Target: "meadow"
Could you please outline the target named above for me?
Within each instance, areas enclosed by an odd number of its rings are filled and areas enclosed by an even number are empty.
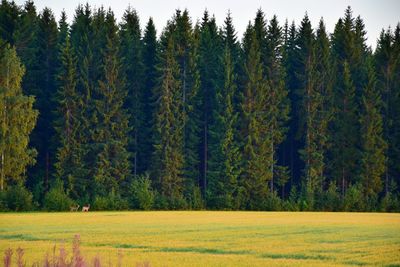
[[[151,266],[289,266],[297,265],[304,266],[361,266],[365,265],[400,266],[400,214],[376,213],[329,213],[271,212],[177,211],[154,211],[150,212],[29,213],[0,213],[0,251],[2,255],[7,248],[15,249],[19,247],[24,249],[24,257],[28,267],[34,262],[42,261],[45,254],[52,254],[55,245],[57,250],[64,246],[71,255],[71,245],[75,234],[79,234],[81,239],[81,249],[87,260],[98,255],[105,262],[117,262],[118,258],[122,261],[122,266],[135,266],[139,263],[149,262]]]

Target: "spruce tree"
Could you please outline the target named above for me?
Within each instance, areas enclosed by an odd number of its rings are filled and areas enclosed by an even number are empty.
[[[263,208],[268,191],[268,183],[272,178],[271,168],[272,164],[271,157],[272,149],[272,136],[268,131],[267,125],[268,119],[266,113],[268,84],[263,77],[263,73],[259,43],[255,32],[252,28],[248,28],[247,32],[250,43],[249,49],[245,66],[246,78],[246,83],[244,89],[244,101],[242,105],[242,111],[243,115],[241,132],[243,143],[243,171],[241,181],[246,190],[247,198],[247,209],[258,210]]]
[[[362,107],[360,121],[361,152],[360,167],[360,178],[363,185],[364,195],[367,199],[372,197],[376,197],[382,190],[382,177],[385,171],[385,154],[384,154],[387,144],[383,137],[383,123],[381,111],[382,105],[380,93],[376,86],[376,81],[375,72],[371,59],[367,65],[368,74],[366,86],[365,85],[362,97]]]
[[[150,171],[151,159],[153,152],[153,146],[152,141],[154,117],[154,106],[153,104],[154,100],[153,91],[157,81],[157,55],[158,45],[155,26],[152,18],[150,18],[145,28],[142,41],[143,49],[142,55],[144,72],[145,73],[144,77],[143,98],[143,107],[144,123],[142,131],[145,132],[144,135],[146,138],[144,146],[144,150],[146,154],[145,157],[147,160],[146,166],[144,167],[146,171]]]
[[[61,48],[60,55],[61,64],[58,71],[58,89],[56,97],[57,103],[55,127],[59,144],[56,155],[57,161],[55,165],[56,177],[59,181],[63,181],[67,192],[73,199],[80,199],[84,198],[87,189],[84,184],[85,174],[83,158],[82,129],[81,115],[83,108],[83,101],[80,94],[76,90],[77,79],[76,64],[77,60],[71,48],[70,40],[67,34],[64,38],[64,46]]]
[[[396,89],[396,72],[396,68],[398,64],[398,52],[395,50],[394,37],[390,29],[386,31],[382,30],[377,43],[377,47],[374,55],[377,77],[377,87],[381,89],[382,104],[383,110],[383,128],[384,138],[388,145],[385,154],[386,169],[385,170],[385,194],[390,193],[390,188],[394,177],[396,177],[396,172],[392,169],[396,168],[395,160],[397,156],[396,145],[396,130],[394,126],[396,125],[396,117],[398,110],[397,106],[399,97],[398,89]]]
[[[93,181],[96,189],[95,192],[97,196],[104,196],[112,192],[119,194],[123,193],[121,185],[129,179],[131,170],[129,160],[129,154],[127,150],[129,126],[128,115],[127,111],[124,107],[127,93],[121,73],[121,67],[118,55],[118,45],[117,26],[115,21],[114,15],[110,9],[106,14],[105,23],[105,36],[107,43],[106,48],[102,51],[103,57],[102,62],[104,67],[103,72],[104,79],[99,81],[95,89],[94,110],[93,117],[94,127],[91,131],[92,147],[92,157],[94,158]]]
[[[180,72],[178,62],[176,61],[174,37],[167,31],[163,33],[162,40],[163,45],[160,52],[160,75],[159,83],[154,92],[156,98],[155,109],[154,140],[154,152],[152,164],[152,175],[160,193],[170,201],[174,201],[183,198],[183,187],[184,183],[183,170],[184,165],[183,150],[183,137],[184,119],[182,97],[182,87],[180,79]]]
[[[356,102],[355,101],[355,89],[351,77],[350,68],[345,60],[343,67],[343,76],[339,84],[341,86],[336,88],[334,114],[331,133],[332,139],[332,148],[330,153],[332,153],[331,164],[331,174],[338,184],[343,198],[346,190],[349,185],[356,182],[354,175],[356,175],[359,155],[359,150],[356,144],[358,137],[355,133],[359,132],[359,126]]]
[[[126,107],[130,116],[130,126],[132,130],[129,139],[129,150],[132,156],[132,160],[133,174],[135,177],[145,171],[150,160],[149,155],[149,130],[145,128],[146,120],[144,106],[145,106],[144,69],[142,54],[141,32],[140,27],[139,18],[135,10],[128,8],[124,14],[120,32],[121,44],[120,56],[123,64],[122,67],[126,78],[127,96]]]
[[[205,194],[207,192],[208,176],[208,169],[210,164],[217,164],[209,162],[210,152],[210,125],[212,125],[214,120],[213,115],[213,111],[217,105],[216,100],[216,93],[217,89],[220,85],[222,74],[221,63],[220,61],[222,57],[222,44],[216,23],[215,18],[209,18],[208,12],[205,10],[201,24],[200,33],[199,56],[200,88],[201,93],[202,109],[201,122],[202,126],[201,133],[201,147],[200,151],[201,159],[201,167],[202,187]]]
[[[3,191],[8,185],[18,183],[23,185],[25,178],[27,166],[35,164],[36,150],[29,147],[29,136],[35,125],[38,114],[37,110],[33,110],[34,97],[23,95],[21,84],[25,70],[20,60],[17,56],[15,48],[11,48],[8,44],[0,43],[0,116],[0,190]]]
[[[224,84],[223,88],[219,89],[217,93],[217,106],[214,111],[214,122],[210,127],[210,162],[208,170],[209,174],[208,191],[208,207],[220,209],[235,209],[239,208],[240,203],[238,203],[237,194],[240,169],[241,154],[237,142],[237,135],[236,126],[238,117],[238,113],[234,109],[234,98],[237,88],[232,57],[230,53],[230,49],[227,42],[224,51]]]
[[[19,22],[20,9],[14,1],[10,2],[7,0],[2,0],[0,4],[0,39],[1,39],[13,45],[15,44],[13,35],[15,31],[18,26]]]
[[[266,54],[264,60],[265,75],[269,85],[269,89],[266,109],[268,116],[268,123],[267,121],[268,130],[272,137],[271,148],[271,163],[272,161],[271,169],[272,177],[270,185],[271,192],[274,192],[274,177],[279,176],[280,172],[276,168],[279,153],[276,152],[281,143],[284,141],[287,128],[286,124],[288,120],[289,108],[288,93],[285,84],[285,73],[282,60],[283,54],[283,45],[282,30],[279,24],[276,16],[274,16],[267,27],[266,40]]]
[[[55,151],[56,147],[54,137],[54,115],[55,103],[54,98],[57,90],[56,85],[57,56],[58,48],[57,37],[58,33],[57,24],[54,15],[50,9],[46,8],[39,14],[38,23],[37,44],[37,50],[32,67],[33,73],[30,73],[32,79],[32,83],[29,87],[27,83],[23,83],[26,88],[32,87],[34,89],[29,91],[36,96],[35,106],[39,111],[39,115],[36,127],[32,133],[31,141],[38,150],[38,161],[34,169],[31,170],[32,177],[43,178],[43,187],[45,191],[49,189],[50,181],[54,170],[53,168],[55,161]]]

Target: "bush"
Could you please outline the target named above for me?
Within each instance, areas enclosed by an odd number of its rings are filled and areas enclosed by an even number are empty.
[[[19,211],[29,211],[33,210],[32,194],[22,185],[14,185],[16,186],[11,186],[7,189],[3,195],[4,200],[2,205],[4,206],[6,210]]]
[[[107,210],[127,210],[129,206],[127,201],[123,199],[122,199],[120,195],[115,193],[113,189],[109,194],[108,196],[96,196],[93,206],[93,209],[96,210],[102,211]]]
[[[130,204],[131,208],[136,209],[145,210],[149,210],[153,207],[154,201],[154,193],[151,187],[151,181],[147,174],[138,178],[133,180],[130,187]]]
[[[62,182],[63,181],[57,180],[55,184],[51,189],[50,191],[46,193],[44,200],[44,208],[49,211],[67,211],[73,203],[73,202],[67,195],[64,190],[64,188]]]
[[[154,207],[155,209],[166,210],[178,210],[187,209],[188,207],[186,200],[182,197],[178,196],[174,196],[168,197],[159,193],[156,193],[155,196],[154,203]]]
[[[268,193],[265,203],[265,209],[269,211],[278,211],[282,209],[282,202],[278,195],[276,191],[275,191],[271,193]]]
[[[340,208],[341,204],[340,197],[339,193],[337,189],[336,183],[332,181],[330,183],[327,191],[323,193],[321,206],[322,210],[327,211],[338,211]]]
[[[202,197],[200,188],[197,185],[195,188],[194,186],[193,192],[191,198],[190,205],[191,203],[191,208],[195,210],[199,210],[204,208],[204,202]],[[226,197],[226,203],[232,203],[232,201]]]
[[[363,211],[365,208],[364,202],[364,198],[362,192],[362,187],[360,184],[356,184],[349,187],[345,195],[344,201],[343,206],[344,204],[344,210],[347,211]]]
[[[392,193],[387,193],[382,199],[380,205],[380,210],[384,212],[396,212],[400,211],[400,201],[399,197]]]

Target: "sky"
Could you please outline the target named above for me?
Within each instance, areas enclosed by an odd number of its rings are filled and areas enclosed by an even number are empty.
[[[275,13],[282,26],[287,18],[290,23],[293,19],[298,26],[304,16],[306,11],[314,27],[316,27],[321,17],[323,17],[327,27],[328,32],[332,33],[337,20],[342,17],[347,6],[352,7],[354,17],[360,15],[363,19],[366,26],[367,34],[367,44],[375,48],[377,39],[382,29],[391,26],[393,29],[400,21],[400,0],[300,0],[206,0],[96,0],[34,0],[39,12],[45,7],[51,8],[58,20],[63,9],[66,11],[69,21],[72,21],[76,7],[87,2],[93,7],[97,7],[103,6],[106,8],[111,7],[118,21],[120,21],[124,12],[129,5],[137,11],[141,20],[141,25],[143,29],[150,16],[152,17],[159,34],[168,21],[172,16],[176,9],[188,9],[193,23],[201,19],[205,9],[211,14],[215,15],[218,25],[221,27],[229,9],[231,13],[236,30],[240,39],[250,20],[254,19],[257,9],[261,8],[266,15],[267,20],[271,18]],[[26,0],[16,0],[17,5],[23,5]]]

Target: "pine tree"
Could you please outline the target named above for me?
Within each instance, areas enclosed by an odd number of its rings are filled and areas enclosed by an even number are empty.
[[[159,83],[154,92],[157,100],[155,108],[154,141],[153,170],[152,174],[161,195],[167,198],[171,201],[183,198],[183,187],[184,183],[183,170],[184,159],[183,156],[183,140],[184,136],[183,132],[184,124],[183,106],[182,99],[182,87],[180,79],[179,81],[180,73],[179,66],[175,58],[175,46],[174,39],[170,32],[163,32],[162,41],[163,46],[160,52],[160,71],[161,75]]]
[[[29,136],[35,125],[38,114],[37,110],[33,110],[34,97],[22,95],[21,83],[25,70],[20,60],[17,56],[15,48],[12,48],[7,44],[0,43],[0,115],[0,190],[3,191],[8,184],[18,183],[23,184],[26,173],[26,167],[35,164],[36,150],[29,147]]]
[[[376,86],[375,70],[370,60],[367,65],[368,75],[368,81],[364,88],[362,99],[362,107],[360,120],[361,128],[360,126],[361,148],[360,173],[360,178],[363,185],[364,195],[366,198],[373,197],[380,193],[382,189],[382,177],[385,171],[385,154],[384,154],[387,144],[383,137],[383,123],[381,111],[382,105],[380,93]]]

